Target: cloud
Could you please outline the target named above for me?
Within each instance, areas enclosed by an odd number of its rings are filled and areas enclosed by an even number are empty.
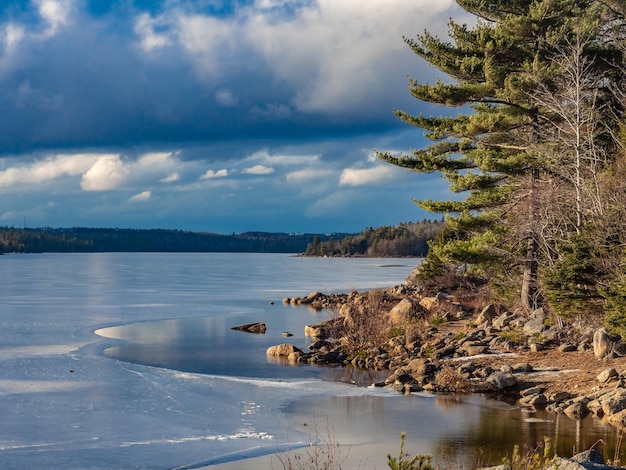
[[[247,168],[246,168],[241,172],[245,174],[260,175],[269,175],[274,173],[275,172],[274,168],[269,167],[262,165],[255,165],[255,166]]]
[[[291,172],[286,175],[286,181],[289,183],[296,184],[314,181],[320,182],[335,177],[336,172],[329,170],[308,169],[304,169]]]
[[[394,179],[397,175],[398,169],[390,165],[386,166],[381,165],[376,167],[364,169],[344,169],[341,174],[340,179],[340,185],[345,186],[359,186],[380,185],[388,182]]]
[[[80,184],[81,188],[86,191],[102,191],[114,189],[120,186],[128,175],[128,169],[122,161],[119,155],[111,155],[99,157],[94,164],[82,177]]]
[[[152,192],[150,191],[144,191],[142,192],[134,195],[129,198],[128,201],[129,202],[133,203],[138,202],[145,202],[151,199]]]
[[[179,173],[175,172],[165,177],[160,179],[159,181],[165,183],[173,183],[179,181],[181,178]]]
[[[162,48],[171,44],[171,41],[168,35],[156,32],[157,27],[162,26],[163,22],[158,19],[155,19],[146,13],[142,13],[136,18],[135,23],[134,30],[139,38],[140,47],[146,52],[150,53],[157,49]]]
[[[231,90],[224,89],[220,89],[216,91],[215,96],[216,101],[220,106],[227,107],[233,107],[238,105],[239,101],[237,97]]]
[[[76,155],[65,155],[51,156],[37,162],[16,165],[0,172],[0,187],[15,186],[27,184],[38,184],[53,180],[63,176],[73,176],[82,175],[85,171],[89,170],[98,158],[106,158],[107,156],[91,154],[80,154]],[[108,155],[108,157],[113,157],[113,155]]]
[[[207,170],[202,176],[201,174],[200,180],[203,180],[217,178],[221,178],[225,177],[229,174],[227,169],[216,170],[218,171],[211,170]]]
[[[47,24],[47,28],[44,34],[44,37],[54,36],[60,28],[67,25],[70,21],[70,13],[72,5],[71,0],[34,0],[34,2],[42,19]]]

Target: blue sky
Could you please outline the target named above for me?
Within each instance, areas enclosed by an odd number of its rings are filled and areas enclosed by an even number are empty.
[[[26,226],[165,228],[226,233],[254,230],[293,232],[357,232],[365,228],[434,216],[419,210],[409,199],[450,197],[440,176],[409,173],[375,159],[374,150],[404,151],[425,146],[421,131],[396,120],[392,108],[431,115],[447,112],[416,101],[407,91],[407,75],[432,83],[439,75],[410,51],[401,38],[428,30],[444,37],[450,16],[462,22],[464,13],[453,0],[22,0],[3,0],[0,13],[0,225]]]

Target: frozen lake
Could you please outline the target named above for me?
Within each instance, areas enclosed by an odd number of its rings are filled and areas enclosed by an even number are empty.
[[[299,424],[308,416],[323,422],[330,419],[343,439],[349,436],[348,444],[357,446],[375,442],[389,448],[372,448],[380,457],[397,451],[400,432],[407,431],[407,447],[422,452],[464,452],[499,443],[506,447],[513,441],[535,443],[548,433],[566,450],[576,445],[582,450],[602,437],[609,455],[616,431],[594,419],[578,422],[551,416],[530,416],[516,406],[475,397],[453,400],[423,396],[403,397],[393,391],[354,386],[333,380],[351,381],[338,369],[281,366],[263,356],[268,343],[284,343],[283,330],[293,332],[292,343],[306,348],[302,325],[326,318],[322,314],[281,304],[283,296],[305,295],[314,290],[335,292],[400,284],[418,260],[339,259],[301,258],[269,254],[162,254],[109,253],[105,254],[44,254],[0,256],[0,468],[127,469],[190,468],[268,454],[306,443],[311,437]],[[269,332],[262,337],[231,331],[231,325],[265,320]]]

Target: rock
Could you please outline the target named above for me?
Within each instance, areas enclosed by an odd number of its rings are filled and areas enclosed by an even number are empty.
[[[573,396],[568,392],[556,392],[549,396],[549,400],[558,403],[560,403],[570,399]]]
[[[389,318],[392,325],[402,324],[411,317],[413,313],[415,308],[412,301],[407,298],[404,298],[389,311]]]
[[[302,352],[300,349],[291,344],[284,343],[284,344],[277,345],[269,347],[266,352],[266,355],[271,356],[280,356],[289,357],[289,355],[295,352]]]
[[[515,376],[511,373],[507,372],[498,371],[493,373],[487,377],[486,382],[494,387],[499,390],[502,390],[516,386],[518,382]]]
[[[492,320],[496,315],[496,310],[494,304],[490,304],[483,308],[481,312],[477,317],[475,321],[476,324],[480,325],[484,323]]]
[[[626,389],[616,389],[615,391],[607,394],[600,398],[600,402],[602,406],[602,410],[605,416],[610,416],[614,414],[618,413],[622,411],[626,408]]]
[[[333,323],[338,320],[327,320],[314,325],[306,325],[304,331],[305,336],[306,336],[318,339],[325,339],[331,336],[331,332],[334,328],[335,324]]]
[[[594,333],[593,340],[593,344],[594,354],[596,358],[601,359],[606,357],[613,352],[616,347],[616,338],[610,335],[607,329],[603,327],[599,329]]]
[[[523,397],[527,397],[528,396],[541,394],[545,391],[544,387],[539,386],[535,386],[535,387],[530,388],[520,391],[520,395]]]
[[[623,428],[626,427],[626,410],[622,410],[605,418],[609,423],[615,426]]]
[[[289,304],[291,300],[289,297],[285,297],[282,299],[282,303],[285,304]]]
[[[487,352],[488,348],[484,345],[480,343],[469,342],[464,344],[456,350],[460,353],[463,353],[467,356],[474,356],[483,354]]]
[[[283,332],[282,331],[282,336],[285,337],[289,337],[293,336],[293,334],[289,332],[285,332],[287,331]]]
[[[597,379],[599,382],[604,383],[608,382],[611,379],[619,376],[618,372],[613,368],[609,368],[604,370],[598,374]]]
[[[415,380],[419,383],[423,384],[430,380],[435,373],[439,369],[434,363],[427,359],[418,358],[410,361],[403,369]]]
[[[305,297],[301,298],[299,303],[302,304],[310,304],[316,301],[321,297],[323,297],[323,294],[319,292],[316,291],[311,293]]]
[[[255,323],[244,324],[240,325],[231,327],[232,330],[234,330],[251,333],[260,334],[264,334],[266,331],[266,327],[265,323],[259,322]]]
[[[520,401],[521,404],[527,405],[535,407],[544,407],[548,403],[548,399],[544,394],[540,393],[541,394],[530,395],[522,398]]]
[[[531,343],[530,346],[530,351],[533,352],[539,352],[544,350],[545,349],[545,345],[541,343]]]
[[[564,352],[564,353],[576,351],[578,349],[576,345],[565,343],[563,344],[562,344],[558,347],[559,351]]]
[[[569,417],[579,419],[577,418],[582,418],[589,414],[589,410],[586,405],[583,401],[578,401],[568,406],[564,409],[564,413]]]
[[[292,363],[299,362],[301,358],[305,357],[305,356],[309,357],[305,353],[300,350],[296,350],[287,355],[288,361]]]
[[[514,320],[518,318],[518,316],[514,314],[504,313],[492,321],[492,324],[494,328],[501,329],[508,325]]]
[[[544,312],[542,308],[536,310],[530,315],[530,319],[524,324],[523,329],[524,334],[528,336],[538,335],[547,329],[545,323],[546,317]]]
[[[439,305],[439,299],[436,297],[425,297],[420,300],[419,305],[421,306],[428,311],[430,311],[435,308]]]
[[[521,373],[530,373],[534,371],[534,369],[531,364],[527,363],[517,363],[519,364],[514,364],[512,367],[514,372]]]

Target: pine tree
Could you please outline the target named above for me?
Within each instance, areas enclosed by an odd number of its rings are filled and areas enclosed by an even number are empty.
[[[450,42],[433,36],[427,32],[405,41],[416,53],[448,76],[450,82],[438,81],[433,86],[409,78],[409,91],[418,100],[470,111],[454,117],[413,116],[402,111],[394,111],[400,119],[425,131],[425,135],[434,142],[431,146],[405,154],[378,153],[380,158],[393,164],[422,173],[440,172],[449,183],[452,191],[466,195],[465,199],[444,201],[420,200],[414,201],[424,209],[445,214],[453,231],[450,237],[432,245],[433,254],[446,262],[470,263],[473,269],[522,277],[520,292],[522,304],[529,309],[535,308],[538,300],[538,272],[540,264],[551,248],[540,232],[540,224],[546,221],[545,214],[550,212],[550,197],[554,190],[553,172],[555,163],[543,149],[551,136],[546,133],[547,123],[555,119],[535,96],[538,84],[552,90],[555,67],[552,61],[556,52],[563,49],[580,29],[592,29],[592,24],[607,8],[603,3],[586,0],[456,0],[459,5],[480,18],[474,27],[449,22]],[[590,70],[611,68],[609,47],[603,49],[598,41],[590,40],[582,53],[590,63]]]

